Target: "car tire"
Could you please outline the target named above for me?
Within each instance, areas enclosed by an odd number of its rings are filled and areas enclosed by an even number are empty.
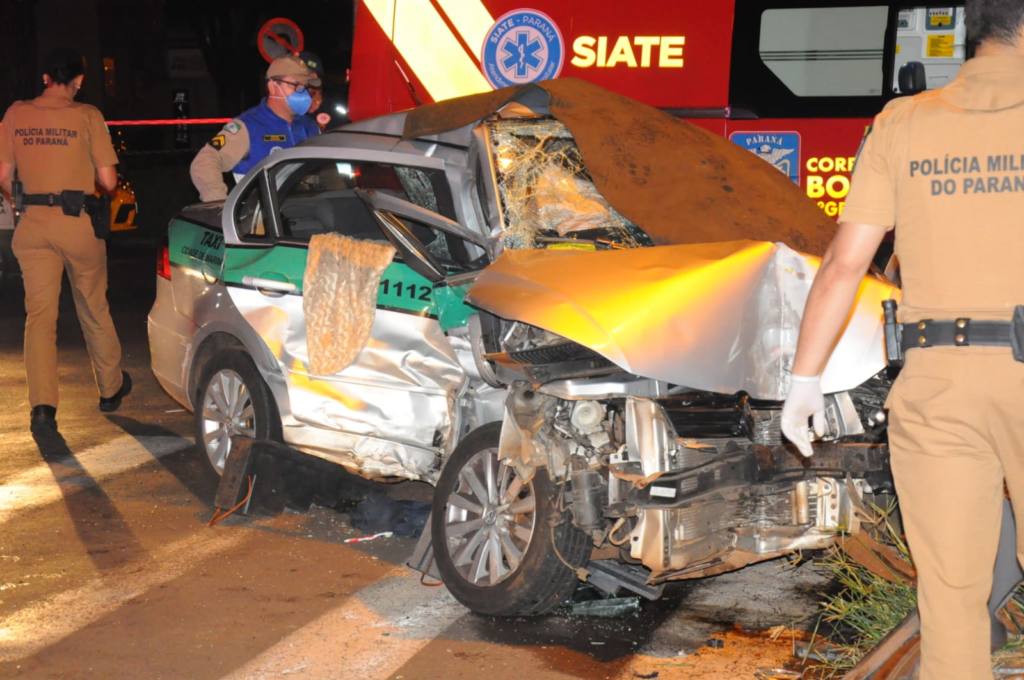
[[[197,447],[217,475],[221,475],[230,449],[230,437],[238,435],[260,440],[282,441],[281,422],[272,393],[250,357],[242,350],[226,349],[215,353],[202,368],[194,402],[194,425]]]
[[[439,573],[447,588],[458,601],[476,613],[497,616],[533,616],[547,613],[570,598],[579,583],[574,568],[586,566],[593,546],[588,535],[571,524],[568,512],[559,508],[559,489],[550,479],[545,468],[538,468],[530,482],[523,483],[512,467],[498,462],[497,455],[501,424],[496,422],[477,428],[461,441],[443,468],[435,490],[431,519],[432,546]],[[488,477],[485,465],[490,466],[493,473]],[[481,502],[481,495],[487,495],[489,500]]]

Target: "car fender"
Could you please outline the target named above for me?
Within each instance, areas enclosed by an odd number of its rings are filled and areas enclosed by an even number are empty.
[[[195,318],[197,329],[186,355],[188,399],[192,401],[208,350],[220,344],[229,344],[232,339],[250,356],[274,396],[280,414],[283,418],[291,414],[287,386],[279,362],[262,339],[237,310],[226,290],[221,286],[215,294],[202,296],[196,303]]]

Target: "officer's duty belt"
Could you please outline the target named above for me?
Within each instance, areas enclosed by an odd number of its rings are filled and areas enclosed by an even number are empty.
[[[1016,360],[1024,362],[1024,305],[1015,307],[1013,319],[1009,321],[975,320],[968,318],[959,318],[952,320],[941,320],[925,319],[915,322],[900,324],[902,350],[938,346],[983,346],[1012,347]]]
[[[66,190],[60,193],[32,194],[21,194],[19,201],[19,206],[37,206],[60,207],[65,215],[78,217],[85,206],[85,192],[78,190]]]

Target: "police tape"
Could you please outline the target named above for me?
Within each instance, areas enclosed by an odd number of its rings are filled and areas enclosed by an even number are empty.
[[[172,118],[170,119],[150,119],[128,120],[116,120],[106,121],[106,125],[115,127],[126,126],[166,126],[189,125],[221,125],[230,122],[232,118]]]

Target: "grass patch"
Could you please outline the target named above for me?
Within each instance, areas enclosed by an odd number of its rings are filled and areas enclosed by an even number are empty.
[[[914,585],[909,580],[887,578],[852,558],[840,540],[818,562],[819,567],[832,576],[836,587],[834,592],[821,601],[821,612],[815,634],[821,627],[828,631],[827,653],[815,655],[820,659],[811,669],[822,677],[832,677],[850,670],[890,632],[916,609],[916,593]],[[899,532],[890,520],[888,512],[875,508],[880,518],[874,533],[876,538],[894,550],[892,555],[910,564],[909,551]]]

